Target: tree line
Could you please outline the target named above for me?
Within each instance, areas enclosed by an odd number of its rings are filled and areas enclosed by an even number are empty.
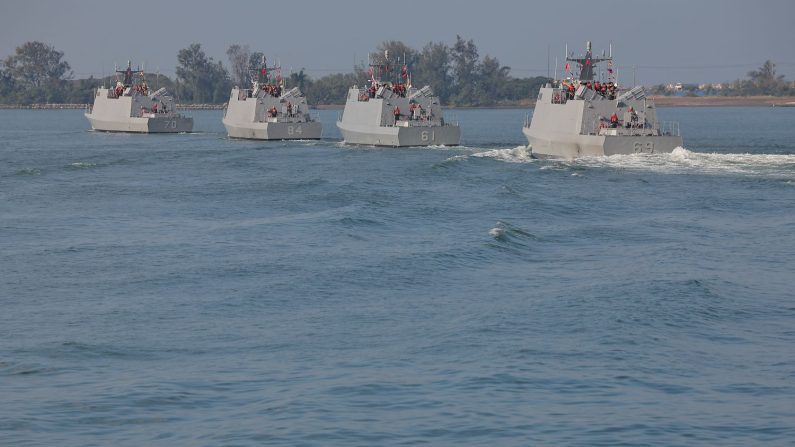
[[[716,94],[720,96],[795,96],[795,81],[789,81],[782,75],[776,74],[775,61],[768,60],[757,70],[752,70],[747,73],[747,78],[724,82],[717,86],[709,84],[700,87],[696,85],[687,86],[683,90],[687,96],[696,96],[699,90],[707,94]],[[668,94],[668,87],[661,84],[649,88],[653,93],[663,95]]]
[[[420,50],[395,40],[385,41],[375,47],[374,54],[379,57],[388,51],[391,56],[401,58],[400,66],[407,65],[413,86],[430,85],[446,106],[486,106],[518,104],[535,98],[540,87],[551,79],[542,76],[523,78],[511,76],[511,67],[502,65],[497,58],[488,55],[481,57],[475,42],[456,35],[455,43],[429,42]],[[109,85],[116,82],[114,76],[99,79],[92,77],[76,80],[64,53],[43,42],[25,42],[15,49],[15,53],[0,62],[0,104],[24,105],[50,103],[86,104],[92,102],[93,89],[102,84]],[[249,87],[249,69],[260,67],[263,53],[251,50],[248,45],[231,45],[227,51],[228,65],[207,56],[198,42],[178,51],[175,78],[147,73],[147,81],[156,88],[163,87],[176,94],[179,102],[185,104],[222,104],[227,102],[233,86]],[[347,73],[337,73],[314,78],[306,74],[303,68],[294,73],[284,74],[283,81],[288,88],[299,87],[312,105],[344,105],[348,89],[353,85],[364,86],[370,77],[368,65],[362,60]],[[721,94],[742,95],[795,95],[795,84],[776,74],[774,61],[768,61],[758,70],[750,71],[747,79],[726,82]]]
[[[501,65],[498,59],[488,56],[481,58],[473,40],[466,41],[458,35],[453,46],[440,42],[426,44],[421,51],[398,41],[386,41],[376,46],[375,51],[379,56],[388,51],[391,56],[401,58],[400,66],[392,68],[395,72],[406,65],[413,86],[430,85],[444,104],[459,106],[488,106],[500,104],[516,103],[536,97],[539,89],[549,79],[545,77],[517,78],[510,76],[510,67]],[[229,61],[229,70],[219,61],[215,62],[202,51],[200,44],[194,44],[178,52],[177,80],[179,84],[177,93],[184,103],[222,103],[227,101],[232,85],[249,86],[249,69],[260,67],[263,53],[251,51],[249,45],[231,45],[226,53]],[[309,103],[315,105],[344,104],[348,89],[353,85],[364,86],[370,77],[368,64],[363,61],[352,67],[352,72],[331,74],[316,79],[306,74],[303,68],[293,73],[284,73],[282,81],[288,88],[299,87],[306,96]]]

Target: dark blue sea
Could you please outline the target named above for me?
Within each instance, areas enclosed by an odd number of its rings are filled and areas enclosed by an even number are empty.
[[[0,444],[18,446],[721,446],[795,446],[795,108],[660,108],[661,119],[681,122],[685,147],[667,155],[639,155],[565,161],[531,160],[522,133],[524,110],[455,110],[463,129],[461,148],[398,149],[344,146],[335,124],[336,111],[321,111],[324,140],[299,142],[236,141],[226,138],[219,111],[194,111],[196,133],[179,135],[130,135],[93,132],[80,110],[0,110]]]

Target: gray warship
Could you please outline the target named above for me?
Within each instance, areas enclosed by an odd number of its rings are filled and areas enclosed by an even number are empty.
[[[310,115],[306,100],[301,91],[296,87],[289,90],[283,89],[280,68],[276,66],[268,68],[264,55],[261,67],[250,70],[251,88],[245,89],[237,86],[233,89],[222,120],[229,136],[233,138],[272,140],[303,139],[321,139],[322,125],[317,118]],[[278,73],[276,77],[271,76],[274,72]]]
[[[385,52],[383,60],[371,60],[369,86],[353,86],[348,92],[345,106],[338,117],[337,123],[346,143],[395,147],[440,145],[451,146],[459,145],[461,132],[455,117],[444,118],[439,100],[428,85],[418,89],[412,87],[404,64],[401,71],[395,70],[389,72],[389,54]],[[400,67],[399,61],[394,67]]]
[[[132,70],[130,61],[128,61],[127,69],[115,71],[122,75],[117,82],[116,86],[112,88],[103,86],[96,89],[94,96],[94,103],[86,108],[85,114],[93,129],[99,131],[147,133],[168,133],[191,132],[193,128],[193,118],[177,113],[173,97],[166,92],[165,88],[161,88],[154,92],[150,91],[142,70]]]
[[[530,144],[533,156],[540,158],[573,158],[589,156],[606,156],[620,154],[653,153],[669,153],[683,144],[678,122],[659,122],[654,101],[646,97],[644,87],[638,86],[628,89],[620,89],[613,75],[612,62],[612,43],[608,57],[602,50],[602,57],[592,57],[591,42],[587,42],[587,54],[575,57],[566,50],[566,72],[570,62],[576,64],[580,75],[574,75],[554,85],[547,84],[540,89],[532,118],[526,116],[523,132]],[[604,77],[604,72],[595,80],[595,65],[602,62],[608,62],[608,76]]]

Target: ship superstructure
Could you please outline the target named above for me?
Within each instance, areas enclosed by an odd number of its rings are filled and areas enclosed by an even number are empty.
[[[642,153],[669,153],[683,144],[678,122],[659,122],[654,101],[646,97],[644,87],[638,86],[628,89],[620,88],[613,73],[611,44],[609,55],[602,51],[602,57],[594,57],[591,50],[591,42],[587,42],[587,53],[576,57],[566,52],[566,72],[570,63],[574,64],[570,77],[554,84],[548,84],[540,89],[532,118],[526,117],[523,132],[530,144],[533,155],[539,158],[570,158]],[[607,62],[607,74],[596,71],[596,64]]]
[[[118,79],[115,86],[96,88],[94,96],[94,103],[86,108],[85,115],[94,129],[100,131],[146,133],[168,133],[191,132],[193,128],[193,118],[177,112],[173,98],[164,87],[152,92],[146,81],[143,70],[139,69],[133,70],[129,60],[126,69],[116,71]]]
[[[401,65],[399,59],[390,64],[389,55],[386,51],[383,58],[370,59],[370,78],[364,86],[354,86],[349,89],[344,110],[340,113],[337,123],[346,143],[353,144],[399,147],[402,146],[459,145],[461,132],[455,117],[445,117],[442,112],[440,101],[429,86],[418,88],[412,87],[405,63]]]

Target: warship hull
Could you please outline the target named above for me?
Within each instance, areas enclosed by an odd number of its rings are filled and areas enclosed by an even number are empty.
[[[258,81],[249,89],[233,88],[222,121],[230,138],[264,140],[295,140],[320,139],[322,134],[322,124],[319,120],[313,119],[308,112],[309,108],[305,98],[299,88],[294,88],[282,94],[275,94],[263,91]]]
[[[581,157],[589,157],[645,153],[649,154],[670,153],[677,147],[682,147],[683,143],[682,137],[673,135],[643,136],[584,135],[548,132],[538,132],[526,127],[523,132],[531,146],[533,156],[540,158],[548,158],[569,159]]]
[[[395,147],[428,146],[434,145],[455,146],[460,144],[461,131],[459,126],[441,126],[425,127],[421,126],[411,127],[403,127],[397,126],[391,127],[356,125],[339,122],[338,126],[343,136],[345,143],[351,144]]]
[[[118,132],[143,133],[176,133],[191,132],[193,128],[193,118],[181,116],[177,117],[172,116],[154,117],[137,117],[101,119],[86,112],[86,117],[95,131]]]
[[[597,157],[617,155],[670,153],[683,144],[678,122],[659,122],[654,99],[648,98],[642,85],[623,90],[613,77],[612,46],[608,58],[602,51],[602,57],[593,57],[591,42],[587,42],[586,54],[577,58],[566,50],[566,72],[569,66],[568,62],[575,62],[580,77],[573,76],[540,88],[532,117],[526,115],[523,133],[531,145],[533,157],[571,159],[581,157]],[[608,62],[608,75],[595,69],[594,65],[601,62]],[[598,78],[594,75],[602,73]]]
[[[256,123],[252,122],[240,123],[234,123],[224,119],[223,123],[230,138],[265,140],[320,139],[322,134],[322,124],[318,122],[276,123]]]

